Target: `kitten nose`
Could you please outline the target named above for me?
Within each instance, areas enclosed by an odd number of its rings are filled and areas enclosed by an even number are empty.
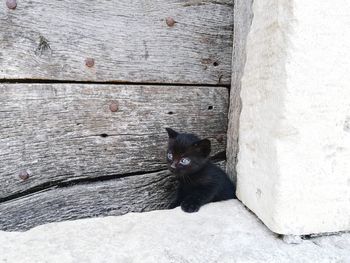
[[[176,169],[176,163],[174,161],[171,165],[172,170],[173,169]]]

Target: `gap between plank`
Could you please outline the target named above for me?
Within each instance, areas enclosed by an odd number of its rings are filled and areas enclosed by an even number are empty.
[[[148,82],[139,82],[117,81],[87,81],[65,80],[54,80],[32,79],[0,79],[0,83],[3,84],[91,84],[95,84],[118,85],[139,85],[162,86],[170,86],[203,87],[224,87],[230,89],[231,85],[229,84],[207,84],[203,83],[197,84],[198,83],[193,84],[185,83],[170,83]]]
[[[22,192],[13,194],[4,198],[0,198],[0,204],[8,201],[12,201],[19,198],[25,197],[29,195],[47,190],[61,188],[68,187],[81,184],[87,184],[95,182],[106,181],[116,179],[126,178],[127,177],[141,175],[166,171],[166,169],[158,169],[160,170],[147,171],[147,172],[143,171],[139,171],[130,173],[123,174],[107,175],[94,178],[83,178],[72,180],[67,181],[63,181],[57,180],[58,181],[47,182],[37,186],[33,187]]]
[[[155,170],[144,172],[146,171],[140,171],[122,174],[107,175],[93,178],[84,178],[67,181],[63,181],[57,180],[58,181],[47,182],[37,186],[33,187],[22,192],[16,193],[6,197],[0,199],[0,204],[10,201],[28,196],[36,193],[53,189],[68,187],[76,185],[87,184],[91,183],[111,180],[115,179],[119,179],[128,177],[148,174],[169,171],[166,169],[159,169]],[[225,161],[226,159],[226,152],[222,151],[211,157],[210,160],[214,162]]]

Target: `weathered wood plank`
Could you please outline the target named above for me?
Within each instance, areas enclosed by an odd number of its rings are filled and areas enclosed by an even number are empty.
[[[167,135],[164,128],[169,126],[184,131],[193,132],[212,140],[213,148],[213,155],[225,151],[228,103],[228,89],[220,87],[196,87],[162,86],[58,84],[0,84],[0,161],[0,200],[47,184],[107,176],[150,172],[165,169],[165,154]],[[24,181],[19,178],[20,171],[29,171],[30,178]],[[112,113],[113,103],[118,104],[118,110]]]
[[[83,218],[114,215],[120,215],[130,212],[140,212],[167,208],[174,196],[176,184],[175,178],[166,171],[161,172],[123,178],[87,184],[80,184],[68,187],[47,190],[4,203],[0,203],[0,230],[15,231],[23,231],[35,226],[46,223]]]
[[[0,204],[0,230],[15,231],[23,231],[38,225],[53,222],[83,218],[116,215],[121,215],[130,212],[138,212],[149,211],[157,209],[166,209],[175,197],[177,182],[174,176],[165,170],[159,172],[121,178],[117,178],[100,182],[80,183],[75,185],[56,188],[49,188],[44,191],[38,192],[13,200],[8,201]],[[225,162],[223,161],[216,163],[223,169],[225,169]]]
[[[32,1],[19,1],[16,10],[9,10],[5,4],[0,5],[0,79],[45,79],[91,81],[109,81],[215,84],[230,84],[233,24],[233,0],[160,0],[152,1],[138,0],[134,1],[124,0],[112,1],[108,0],[92,1],[77,0],[73,1],[66,0],[58,1],[30,0]],[[96,64],[90,68],[85,65],[85,58],[93,58]],[[167,26],[166,17],[171,17],[177,22],[172,26]]]
[[[236,180],[236,161],[238,150],[238,140],[239,118],[241,110],[241,101],[240,97],[241,85],[241,79],[243,75],[246,58],[245,50],[247,37],[249,32],[253,16],[252,7],[251,7],[253,0],[234,0],[234,41],[233,46],[232,69],[232,80],[230,97],[229,116],[229,124],[227,134],[227,172],[232,179]]]

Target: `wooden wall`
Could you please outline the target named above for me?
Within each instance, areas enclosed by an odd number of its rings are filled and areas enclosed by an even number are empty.
[[[165,158],[167,135],[164,128],[169,127],[183,131],[193,132],[211,139],[213,146],[213,158],[219,162],[225,159],[227,121],[231,71],[233,17],[233,1],[221,0],[183,0],[131,1],[127,0],[71,1],[18,0],[16,9],[11,9],[3,2],[0,7],[0,230],[24,230],[43,223],[95,216],[117,215],[132,211],[145,211],[167,207],[176,184],[174,178],[166,171]]]

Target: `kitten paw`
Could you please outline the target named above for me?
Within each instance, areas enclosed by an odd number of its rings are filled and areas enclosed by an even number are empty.
[[[192,200],[184,200],[181,204],[181,209],[185,212],[191,213],[196,212],[200,209],[201,205],[196,202]]]
[[[174,202],[170,204],[168,208],[169,209],[173,209],[179,206],[180,205],[179,202]]]

